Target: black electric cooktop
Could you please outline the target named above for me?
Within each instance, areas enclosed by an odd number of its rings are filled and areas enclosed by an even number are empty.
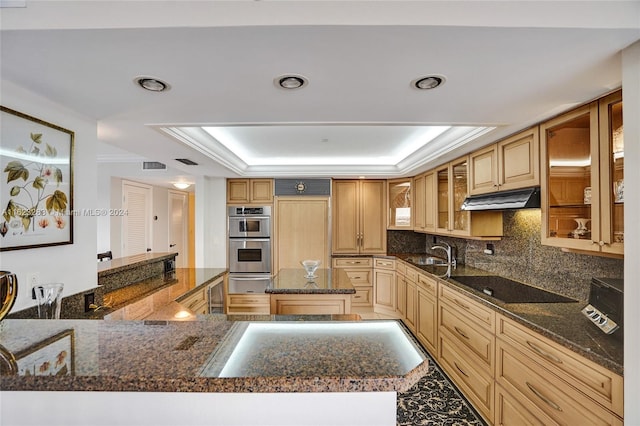
[[[499,276],[452,276],[451,278],[460,283],[506,303],[560,303],[577,302],[577,300],[528,285]]]

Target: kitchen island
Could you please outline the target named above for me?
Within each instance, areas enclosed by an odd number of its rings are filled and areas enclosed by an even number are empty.
[[[356,290],[345,271],[340,269],[317,269],[313,278],[307,278],[304,269],[281,269],[273,279],[270,287],[264,291],[270,295],[271,313],[288,315],[303,314],[349,314],[351,310],[351,299]]]
[[[206,320],[182,322],[163,321],[5,320],[0,331],[4,359],[15,358],[14,371],[4,370],[0,382],[2,390],[2,424],[35,424],[44,421],[43,413],[48,413],[47,424],[92,424],[86,415],[107,419],[99,424],[281,424],[351,424],[356,425],[395,424],[396,392],[407,390],[428,372],[428,363],[421,347],[398,321],[328,321],[319,321],[317,316],[313,321],[294,321],[289,317],[270,317],[268,321],[234,321],[223,315],[210,315]],[[243,361],[239,365],[251,367],[251,371],[233,369],[239,354]],[[280,337],[273,347],[273,335]],[[153,403],[152,411],[144,406]]]

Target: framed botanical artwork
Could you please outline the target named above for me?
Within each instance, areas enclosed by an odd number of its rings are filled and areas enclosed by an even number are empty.
[[[73,329],[68,329],[54,335],[23,350],[14,354],[19,376],[41,376],[43,375],[52,376],[75,375],[75,337]]]
[[[2,171],[0,182],[0,206],[2,213],[0,220],[0,251],[68,244],[73,244],[73,162],[74,132],[0,105],[0,167]]]

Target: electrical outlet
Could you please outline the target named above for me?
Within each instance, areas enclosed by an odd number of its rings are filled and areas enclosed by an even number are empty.
[[[40,280],[38,272],[35,272],[27,274],[27,280],[28,288],[29,286],[32,290],[32,299],[36,299],[35,291],[34,288],[39,285]]]

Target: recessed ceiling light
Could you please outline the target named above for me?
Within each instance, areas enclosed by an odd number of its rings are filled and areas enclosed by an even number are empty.
[[[160,92],[169,90],[171,86],[167,83],[163,81],[153,77],[144,76],[140,76],[135,78],[134,80],[138,85],[147,90],[156,92]]]
[[[274,79],[274,83],[276,87],[288,90],[297,89],[304,87],[309,83],[305,76],[293,74],[288,75],[282,75]]]
[[[446,80],[444,76],[438,75],[431,75],[429,76],[421,77],[411,82],[411,86],[420,90],[426,90],[433,89],[442,85]]]

